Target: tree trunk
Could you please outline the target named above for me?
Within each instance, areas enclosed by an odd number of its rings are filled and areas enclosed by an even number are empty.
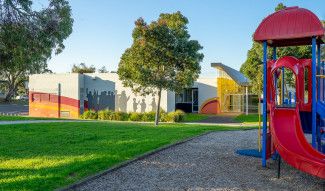
[[[8,93],[7,93],[5,98],[5,102],[9,102],[12,98],[14,95],[16,91],[17,86],[15,85],[10,85],[9,88]]]
[[[155,119],[155,126],[158,126],[159,122],[160,107],[161,98],[161,94],[162,88],[159,88],[158,93],[158,101],[156,110]]]

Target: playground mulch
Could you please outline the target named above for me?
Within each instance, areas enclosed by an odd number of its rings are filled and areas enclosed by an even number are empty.
[[[177,190],[279,190],[324,190],[324,180],[303,173],[283,163],[281,173],[281,178],[277,180],[277,163],[269,160],[267,168],[261,168],[261,159],[252,157],[240,156],[234,152],[238,149],[247,149],[256,148],[257,130],[248,130],[250,131],[217,132],[213,132],[196,138],[187,142],[172,147],[136,161],[91,180],[80,184],[76,188],[76,190]]]

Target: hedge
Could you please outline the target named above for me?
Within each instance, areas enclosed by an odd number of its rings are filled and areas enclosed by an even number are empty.
[[[141,113],[133,112],[129,113],[117,111],[117,112],[109,110],[101,110],[97,112],[93,110],[88,110],[83,113],[80,117],[80,118],[85,119],[91,119],[106,120],[127,121],[134,121],[151,122],[155,120],[155,112],[149,112]],[[160,114],[160,121],[163,122],[180,122],[184,120],[184,116],[185,114],[184,112],[180,110],[175,110],[177,111],[167,113],[163,111]]]

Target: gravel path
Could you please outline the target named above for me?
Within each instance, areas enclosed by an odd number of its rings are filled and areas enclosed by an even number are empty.
[[[315,190],[319,191],[324,190],[325,184],[323,180],[308,175],[300,172],[285,164],[282,165],[281,178],[276,179],[276,169],[277,165],[274,161],[270,161],[266,169],[262,168],[260,159],[256,158],[241,156],[234,153],[236,149],[256,148],[257,130],[249,131],[223,132],[215,132],[196,138],[191,141],[172,147],[130,164],[98,178],[80,185],[76,190],[93,190],[97,191],[104,190],[273,190],[297,190],[301,191],[306,190]]]

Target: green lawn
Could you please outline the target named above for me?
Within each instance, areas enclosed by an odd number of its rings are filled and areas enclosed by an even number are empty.
[[[237,127],[198,126],[182,124],[162,124],[157,128],[150,124],[123,123],[115,122],[84,122],[66,123],[62,122],[60,123],[26,124],[14,125],[4,125],[0,126],[1,130],[0,139],[0,190],[51,190],[65,186],[83,178],[110,167],[123,161],[131,159],[146,152],[177,141],[209,131],[238,130],[244,127]]]
[[[184,117],[184,121],[182,122],[197,122],[208,118],[209,116],[210,115],[200,114],[190,113],[186,113]]]
[[[0,115],[0,121],[13,121],[28,120],[65,120],[62,118],[50,118],[40,117],[36,117],[20,116],[14,116]]]
[[[242,114],[238,116],[235,119],[236,121],[244,123],[253,123],[253,122],[255,123],[259,121],[259,117],[258,114],[250,114],[248,115]],[[262,120],[262,115],[261,117],[261,122]]]

